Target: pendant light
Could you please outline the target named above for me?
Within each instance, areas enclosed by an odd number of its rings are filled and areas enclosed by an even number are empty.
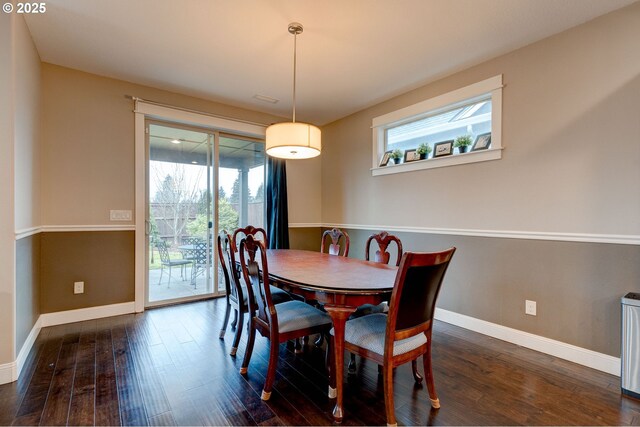
[[[315,157],[319,155],[321,151],[321,132],[319,128],[311,124],[296,122],[296,49],[297,35],[303,33],[303,26],[295,22],[288,25],[288,32],[294,35],[293,78],[293,117],[292,122],[277,123],[270,126],[266,129],[266,153],[273,157],[288,159],[302,159]]]

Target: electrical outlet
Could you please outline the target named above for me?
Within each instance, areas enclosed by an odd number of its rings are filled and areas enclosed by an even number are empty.
[[[74,294],[80,294],[84,293],[84,282],[74,282]]]
[[[536,301],[526,300],[525,301],[525,314],[529,315],[536,316],[537,310]]]

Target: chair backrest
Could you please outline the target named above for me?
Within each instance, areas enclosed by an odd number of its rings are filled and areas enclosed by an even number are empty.
[[[249,306],[249,312],[254,313],[257,320],[261,323],[263,327],[269,328],[277,324],[277,316],[270,292],[268,266],[265,246],[261,240],[256,239],[250,234],[241,240],[239,250],[241,264],[243,276],[247,286]]]
[[[232,249],[231,240],[231,236],[224,230],[219,233],[217,240],[217,248],[219,261],[222,267],[223,274],[227,291],[229,297],[233,298],[242,305],[243,297],[243,292],[240,283],[240,278],[236,263],[235,253]]]
[[[404,254],[401,260],[390,302],[389,313],[387,321],[387,342],[392,345],[393,340],[400,340],[431,330],[436,302],[447,268],[456,248],[454,247],[441,252],[427,253],[418,253],[408,252]]]
[[[212,262],[211,251],[208,250],[208,245],[205,241],[201,241],[194,244],[194,248],[192,253],[193,255],[193,260],[196,265],[201,266],[205,265]]]
[[[182,244],[185,245],[193,245],[198,242],[201,242],[203,239],[199,237],[191,236],[187,236],[182,238]]]
[[[388,234],[386,231],[380,233],[371,235],[367,240],[365,246],[365,254],[366,260],[370,260],[371,243],[374,239],[379,246],[374,255],[373,261],[381,263],[388,264],[390,259],[390,253],[386,250],[390,243],[395,242],[397,246],[397,251],[396,266],[399,266],[403,252],[401,240],[393,235]]]
[[[327,253],[331,255],[337,255],[348,256],[349,248],[349,237],[347,233],[337,228],[333,228],[333,229],[325,231],[322,236],[321,245],[321,253]],[[331,239],[331,244],[327,247],[327,251],[325,251],[325,242],[328,235]],[[340,240],[342,239],[344,243],[342,247],[340,244]],[[340,252],[342,248],[343,250],[342,255]]]
[[[156,242],[156,246],[160,255],[161,261],[162,263],[166,263],[170,262],[170,257],[167,244],[164,240],[160,240]]]
[[[254,237],[263,241],[265,249],[269,247],[267,234],[265,229],[249,225],[244,228],[239,228],[234,231],[232,238],[233,249],[237,252],[239,245],[241,239],[250,235]]]

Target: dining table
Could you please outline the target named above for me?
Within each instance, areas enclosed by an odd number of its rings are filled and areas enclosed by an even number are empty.
[[[380,263],[304,250],[280,249],[269,249],[267,253],[269,276],[273,283],[289,292],[300,295],[309,300],[316,300],[322,304],[333,321],[334,349],[334,359],[335,390],[330,383],[328,394],[330,398],[337,398],[333,413],[334,420],[340,424],[344,416],[343,399],[343,391],[345,331],[345,323],[358,306],[365,304],[377,304],[390,299],[396,277],[397,267]]]

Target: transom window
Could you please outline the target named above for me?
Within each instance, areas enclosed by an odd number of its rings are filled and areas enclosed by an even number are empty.
[[[491,121],[492,103],[489,93],[485,98],[479,101],[473,101],[463,106],[454,107],[444,112],[396,126],[385,129],[386,151],[398,149],[403,151],[417,147],[421,144],[427,144],[432,150],[435,143],[451,140],[463,135],[470,135],[474,141],[477,135],[491,132]]]
[[[502,74],[482,81],[392,112],[372,119],[373,145],[372,174],[374,176],[497,159],[501,159]],[[467,147],[461,149],[457,147],[456,139],[467,135]],[[426,148],[429,154],[420,156],[420,148]],[[393,161],[391,153],[401,156],[398,161]]]

